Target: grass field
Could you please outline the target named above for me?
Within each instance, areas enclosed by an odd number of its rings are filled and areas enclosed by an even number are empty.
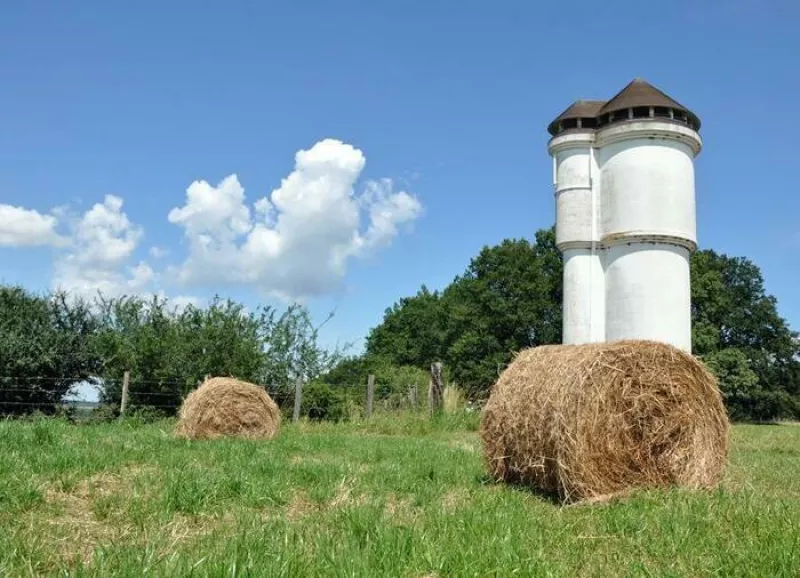
[[[378,416],[368,424],[286,425],[277,439],[264,443],[234,441],[186,442],[171,437],[172,422],[74,425],[59,421],[0,422],[0,576],[52,575],[133,576],[574,576],[797,576],[800,571],[800,425],[735,426],[731,462],[722,488],[706,494],[672,490],[640,492],[623,501],[601,505],[561,507],[523,490],[492,484],[485,477],[477,434],[477,416],[461,419],[447,417],[435,423],[416,417]]]

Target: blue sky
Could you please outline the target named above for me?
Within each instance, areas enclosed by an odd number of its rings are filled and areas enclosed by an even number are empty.
[[[609,98],[636,76],[642,76],[699,114],[705,147],[696,163],[699,245],[751,258],[763,269],[767,290],[778,297],[780,313],[800,330],[800,197],[797,182],[797,128],[790,110],[800,89],[798,22],[800,5],[791,1],[679,2],[647,8],[636,2],[574,2],[561,9],[555,3],[466,1],[342,2],[22,2],[5,5],[0,24],[0,213],[15,218],[15,226],[0,224],[0,280],[43,290],[58,284],[84,292],[98,286],[114,291],[162,292],[179,299],[204,299],[216,292],[254,305],[302,293],[319,320],[335,306],[338,315],[326,328],[325,342],[361,340],[393,301],[425,285],[444,287],[482,247],[509,237],[529,237],[555,220],[545,125],[576,98]]]

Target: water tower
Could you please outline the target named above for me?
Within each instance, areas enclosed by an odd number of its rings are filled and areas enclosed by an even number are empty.
[[[634,339],[649,339],[666,342],[691,352],[690,257],[696,246],[696,225],[694,159],[701,149],[700,120],[694,113],[642,79],[635,79],[609,101],[583,100],[575,102],[550,123],[548,151],[552,157],[556,205],[556,244],[563,257],[563,342],[567,344]]]

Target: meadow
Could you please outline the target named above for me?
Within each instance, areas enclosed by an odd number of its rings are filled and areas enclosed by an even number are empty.
[[[377,415],[367,422],[284,424],[279,437],[269,442],[222,440],[194,442],[173,438],[171,420],[148,423],[131,418],[121,422],[77,425],[56,418],[0,422],[0,576],[406,576],[796,576],[800,568],[800,425],[735,425],[730,462],[722,487],[712,491],[649,490],[603,504],[562,506],[525,489],[496,484],[486,478],[477,431],[477,414],[429,419],[416,415]]]

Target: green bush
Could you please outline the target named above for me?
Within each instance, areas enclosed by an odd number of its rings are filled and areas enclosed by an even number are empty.
[[[731,397],[725,400],[732,420],[740,421],[755,421],[800,420],[800,398],[791,395],[783,391],[757,391],[745,396]]]
[[[321,378],[325,383],[342,392],[351,407],[350,413],[362,415],[365,402],[368,376],[375,375],[374,412],[406,410],[410,409],[409,394],[410,385],[418,385],[418,404],[423,407],[430,373],[415,367],[393,365],[384,358],[375,356],[348,357]],[[355,407],[359,410],[354,412]]]
[[[763,390],[758,377],[751,367],[751,362],[742,350],[735,348],[726,348],[703,356],[703,360],[709,369],[717,378],[731,419],[735,421],[767,421],[800,419],[800,398],[782,390]]]
[[[315,421],[342,421],[348,417],[348,399],[344,388],[332,386],[320,381],[313,381],[303,386],[302,403],[302,414]]]
[[[748,359],[744,352],[735,348],[729,348],[707,354],[703,359],[711,372],[717,377],[721,391],[726,398],[747,397],[759,391],[760,389],[758,377],[751,367]]]

